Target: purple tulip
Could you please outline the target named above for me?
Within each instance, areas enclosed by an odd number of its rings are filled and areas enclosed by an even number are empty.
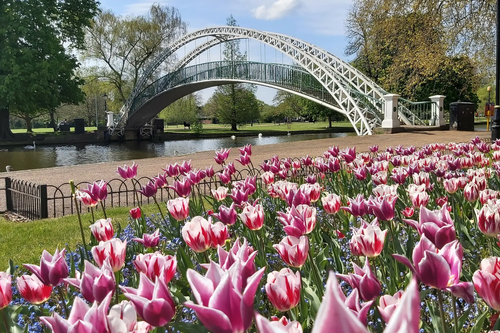
[[[393,254],[394,258],[408,267],[419,279],[423,283],[428,286],[438,289],[450,291],[454,295],[461,298],[470,303],[473,303],[473,292],[474,288],[472,282],[460,282],[459,280],[461,273],[463,254],[462,245],[456,240],[445,245],[440,250],[423,234],[420,241],[414,249],[412,258],[413,264],[405,257],[401,255]]]
[[[84,298],[91,303],[96,302],[101,303],[109,293],[113,294],[115,287],[115,277],[108,260],[105,261],[102,268],[100,269],[89,262],[85,260],[85,268],[81,275],[81,279],[71,278],[64,279],[65,282],[80,290],[81,293]]]
[[[136,190],[140,193],[146,197],[152,197],[156,195],[157,191],[157,187],[155,182],[151,181],[150,181],[139,190]]]
[[[369,212],[373,215],[379,220],[386,221],[391,221],[394,217],[395,205],[398,198],[396,197],[381,197],[371,198],[368,200],[366,202]]]
[[[159,327],[165,326],[172,319],[175,314],[175,310],[176,306],[164,281],[163,272],[154,284],[144,273],[140,273],[140,280],[138,289],[127,287],[121,287],[125,297],[127,297],[134,305],[141,318],[152,326]]]
[[[180,173],[179,165],[176,162],[175,164],[171,164],[167,165],[165,169],[161,169],[170,177],[175,177],[179,175]]]
[[[354,199],[349,198],[349,206],[347,207],[342,207],[340,208],[348,212],[357,217],[363,216],[364,215],[368,212],[368,208],[366,204],[366,201],[363,195],[364,194],[358,194],[356,198]]]
[[[160,237],[159,234],[159,229],[158,229],[152,234],[150,234],[144,233],[142,238],[134,238],[131,240],[141,243],[144,247],[149,248],[153,248],[157,246],[159,242]]]
[[[191,160],[187,161],[183,161],[181,165],[179,166],[179,170],[182,175],[187,175],[192,169]]]
[[[215,156],[214,159],[216,163],[221,165],[224,164],[227,159],[229,155],[230,149],[222,149],[220,150],[215,152]]]
[[[235,160],[238,161],[242,166],[246,166],[250,164],[251,163],[251,159],[249,154],[243,153]]]
[[[243,191],[236,188],[233,188],[230,195],[229,195],[233,200],[233,201],[237,207],[241,207],[242,204],[247,202],[248,200],[248,189],[246,189]]]
[[[381,291],[381,287],[380,283],[376,277],[371,270],[370,267],[368,258],[366,258],[365,264],[363,268],[361,268],[354,263],[353,262],[354,273],[349,273],[348,275],[338,274],[337,276],[346,282],[353,288],[358,290],[360,295],[362,299],[366,301],[370,301],[374,299],[380,295]]]
[[[229,208],[223,205],[222,204],[219,208],[219,212],[211,215],[215,217],[225,224],[232,225],[236,222],[238,216],[236,211],[234,201]]]
[[[107,192],[107,183],[102,180],[98,182],[94,182],[93,184],[88,184],[88,189],[82,189],[81,191],[86,193],[89,194],[94,201],[104,201],[106,198],[108,193]]]
[[[311,233],[314,229],[316,225],[316,209],[313,207],[303,204],[304,205],[293,206],[287,209],[287,213],[277,212],[279,217],[277,218],[284,226],[284,230],[287,235],[292,236],[299,237],[303,235]]]
[[[158,174],[158,176],[154,177],[153,178],[154,183],[158,190],[159,189],[166,187],[168,184],[165,174]]]
[[[136,177],[137,175],[137,171],[138,165],[135,164],[135,161],[132,166],[133,167],[129,167],[126,165],[123,166],[125,167],[118,167],[117,172],[122,178],[127,179],[131,179]]]
[[[53,256],[49,254],[46,250],[43,250],[40,262],[40,266],[29,264],[23,264],[24,267],[29,270],[33,273],[39,278],[42,283],[48,286],[56,286],[60,284],[64,279],[68,277],[68,266],[65,260],[65,248],[61,252],[57,249]]]
[[[219,178],[220,180],[223,184],[227,184],[231,182],[231,174],[225,170],[221,173],[220,172],[216,174]]]
[[[174,181],[173,186],[168,186],[168,187],[173,189],[178,195],[185,198],[189,196],[191,192],[191,188],[192,184],[190,180],[188,178],[184,178],[183,180],[178,181]]]

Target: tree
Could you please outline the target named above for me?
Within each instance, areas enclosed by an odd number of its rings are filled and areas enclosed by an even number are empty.
[[[25,119],[27,123],[27,130],[31,130],[30,120],[42,113],[54,109],[62,103],[77,102],[81,100],[82,96],[79,86],[80,82],[75,76],[75,71],[79,64],[74,56],[66,51],[65,45],[69,48],[79,48],[83,46],[84,28],[97,11],[97,4],[95,0],[30,0],[22,1],[8,0],[0,2],[0,83],[0,139],[13,139],[12,133],[9,128],[9,116],[11,112],[16,115]]]
[[[200,108],[201,101],[200,100],[200,96],[196,94],[190,94],[179,99],[167,107],[159,113],[159,117],[165,119],[168,124],[181,124],[184,122],[191,123],[189,124],[195,123],[198,119],[198,115]]]
[[[148,14],[144,16],[121,17],[108,10],[100,12],[94,20],[86,35],[87,50],[84,54],[85,59],[96,60],[100,63],[93,70],[96,76],[105,79],[112,84],[116,97],[116,102],[121,105],[125,102],[140,76],[141,71],[172,42],[176,40],[186,32],[187,24],[183,22],[179,11],[173,7],[153,4]],[[164,66],[168,66],[168,60]]]

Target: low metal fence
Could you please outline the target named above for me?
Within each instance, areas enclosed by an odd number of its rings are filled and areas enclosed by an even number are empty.
[[[23,180],[13,179],[9,177],[4,177],[4,186],[3,190],[5,197],[5,210],[22,216],[28,219],[33,220],[47,218],[48,216],[47,201],[47,185],[42,185]]]

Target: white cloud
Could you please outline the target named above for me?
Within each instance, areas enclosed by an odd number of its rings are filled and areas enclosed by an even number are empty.
[[[148,1],[132,3],[125,5],[125,9],[123,12],[124,15],[135,15],[133,16],[147,14],[154,3],[155,4],[166,5],[168,1],[160,0],[158,1]]]
[[[300,3],[299,0],[278,0],[268,6],[264,5],[259,6],[254,10],[254,14],[255,18],[265,20],[274,20],[282,18],[290,13],[299,6]]]

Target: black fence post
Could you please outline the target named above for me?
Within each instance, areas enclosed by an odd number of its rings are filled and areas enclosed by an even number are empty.
[[[13,205],[11,187],[12,186],[11,183],[12,181],[10,177],[6,177],[5,180],[5,191],[6,203],[6,207],[7,211],[12,211],[13,209]]]
[[[48,209],[47,190],[47,185],[39,185],[40,203],[40,209],[39,213],[40,215],[40,219],[48,218]]]

